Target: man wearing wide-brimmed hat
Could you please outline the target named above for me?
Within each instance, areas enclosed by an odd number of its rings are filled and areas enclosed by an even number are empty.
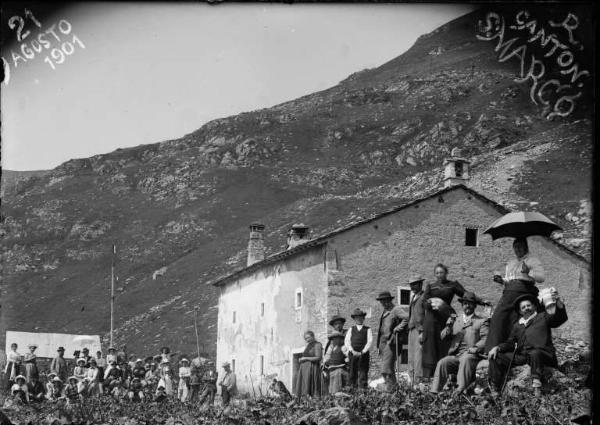
[[[408,372],[414,384],[419,384],[423,376],[422,361],[422,345],[423,323],[425,313],[423,302],[423,284],[424,278],[420,275],[412,275],[407,282],[411,289],[411,295],[409,307],[408,332]]]
[[[59,347],[57,350],[58,355],[52,360],[50,368],[51,372],[55,373],[62,382],[66,382],[68,375],[68,369],[66,360],[64,356],[65,349],[63,347]]]
[[[459,317],[450,316],[445,327],[441,332],[441,339],[450,341],[449,349],[447,355],[438,361],[435,371],[430,391],[437,394],[443,387],[450,373],[457,375],[457,388],[455,394],[459,394],[466,390],[475,379],[477,363],[482,359],[489,329],[489,318],[478,315],[475,311],[477,305],[480,300],[473,292],[466,291],[462,298],[458,298],[464,313]]]
[[[408,318],[401,308],[394,305],[393,300],[394,298],[389,291],[382,291],[376,299],[381,303],[384,310],[380,318],[378,331],[377,344],[381,360],[381,372],[386,384],[388,390],[392,390],[396,382],[395,371],[395,364],[398,351],[401,345],[401,334],[405,332],[408,322]]]
[[[500,390],[510,364],[514,366],[527,364],[531,367],[532,387],[536,393],[541,392],[543,367],[548,366],[554,368],[558,367],[556,352],[552,339],[551,328],[559,327],[568,320],[564,304],[556,292],[552,292],[551,298],[556,307],[552,309],[552,314],[546,311],[538,312],[539,306],[537,295],[529,294],[522,295],[515,300],[514,307],[521,317],[513,326],[508,340],[492,348],[488,353],[489,363],[489,376],[493,391]]]
[[[219,383],[221,390],[222,402],[223,406],[228,406],[230,402],[232,397],[236,395],[237,393],[236,375],[231,369],[230,363],[226,361],[222,365],[225,372]]]
[[[346,334],[344,344],[348,352],[349,364],[349,384],[353,387],[367,388],[368,382],[368,374],[370,359],[370,350],[372,343],[372,333],[370,328],[364,325],[366,313],[359,308],[356,308],[351,315],[356,324],[350,328]]]

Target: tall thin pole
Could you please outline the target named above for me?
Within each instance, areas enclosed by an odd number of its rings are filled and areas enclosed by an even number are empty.
[[[110,310],[110,346],[113,347],[113,334],[114,312],[114,270],[115,264],[116,246],[114,243],[112,248],[111,263],[111,287]]]
[[[196,339],[197,347],[198,358],[200,358],[200,349],[198,332],[197,321],[197,308],[194,308],[194,323]]]

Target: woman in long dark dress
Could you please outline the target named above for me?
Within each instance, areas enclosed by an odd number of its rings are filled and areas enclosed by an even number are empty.
[[[451,314],[457,314],[451,306],[454,296],[462,297],[465,292],[465,288],[457,281],[447,280],[448,268],[440,263],[435,266],[434,271],[436,282],[425,285],[423,299],[425,315],[423,320],[422,347],[422,356],[423,378],[432,378],[438,361],[447,354],[449,347],[447,342],[442,341],[440,334]],[[484,302],[478,297],[478,303],[484,304]]]
[[[494,275],[494,281],[503,285],[504,287],[502,295],[490,320],[490,327],[486,342],[485,352],[487,353],[493,347],[505,341],[508,337],[513,324],[518,320],[519,316],[514,308],[514,303],[518,297],[528,294],[537,296],[539,291],[535,284],[545,281],[545,273],[540,261],[536,257],[530,256],[526,238],[516,238],[513,243],[513,248],[516,258],[509,261],[506,266],[505,276],[504,278],[498,275]]]
[[[305,331],[304,338],[307,344],[302,356],[299,360],[300,364],[296,381],[296,394],[298,398],[303,396],[320,397],[322,394],[322,383],[321,364],[323,349],[322,344],[315,340],[314,332],[310,331]]]

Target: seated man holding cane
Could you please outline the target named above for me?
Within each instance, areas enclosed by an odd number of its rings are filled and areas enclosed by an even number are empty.
[[[462,316],[457,319],[455,314],[450,316],[445,327],[441,332],[441,339],[450,338],[451,343],[447,356],[443,357],[437,364],[430,393],[438,393],[443,387],[450,374],[457,374],[457,387],[455,395],[462,393],[475,380],[477,363],[481,360],[481,355],[484,351],[489,325],[489,319],[478,315],[475,311],[479,299],[473,292],[465,292],[463,297],[458,299],[462,306],[463,312]]]
[[[514,302],[514,307],[521,317],[513,326],[508,340],[492,348],[488,353],[489,363],[489,375],[493,393],[501,392],[511,366],[528,364],[531,368],[532,384],[535,393],[540,393],[542,384],[541,379],[544,366],[558,367],[556,351],[552,341],[551,328],[557,328],[568,320],[566,309],[558,294],[554,291],[551,296],[551,302],[546,307],[546,311],[538,312],[538,298],[531,294],[522,295]]]

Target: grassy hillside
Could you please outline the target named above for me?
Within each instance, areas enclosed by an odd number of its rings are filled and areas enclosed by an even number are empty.
[[[481,11],[462,17],[419,39],[409,51],[378,68],[357,72],[332,88],[269,108],[212,121],[182,138],[66,162],[55,169],[4,187],[2,238],[3,271],[2,338],[5,330],[106,334],[109,328],[109,287],[112,243],[118,246],[116,311],[117,341],[133,350],[151,351],[166,343],[183,350],[194,350],[193,310],[199,309],[202,345],[211,352],[216,338],[216,291],[205,283],[245,264],[248,224],[256,220],[266,224],[268,253],[283,248],[285,231],[295,222],[309,223],[316,235],[439,188],[442,160],[457,145],[474,161],[472,186],[514,208],[538,201],[536,208],[552,213],[566,228],[564,239],[585,239],[584,226],[590,215],[578,212],[583,200],[589,199],[591,183],[584,171],[591,165],[591,116],[585,104],[569,117],[551,122],[541,117],[541,108],[529,101],[527,84],[515,84],[516,62],[499,63],[491,45],[474,38]],[[572,245],[584,254],[589,251],[589,240]],[[563,218],[573,210],[582,219],[577,222]],[[167,273],[153,280],[153,272],[166,265]],[[558,194],[557,186],[569,192],[568,201]]]

